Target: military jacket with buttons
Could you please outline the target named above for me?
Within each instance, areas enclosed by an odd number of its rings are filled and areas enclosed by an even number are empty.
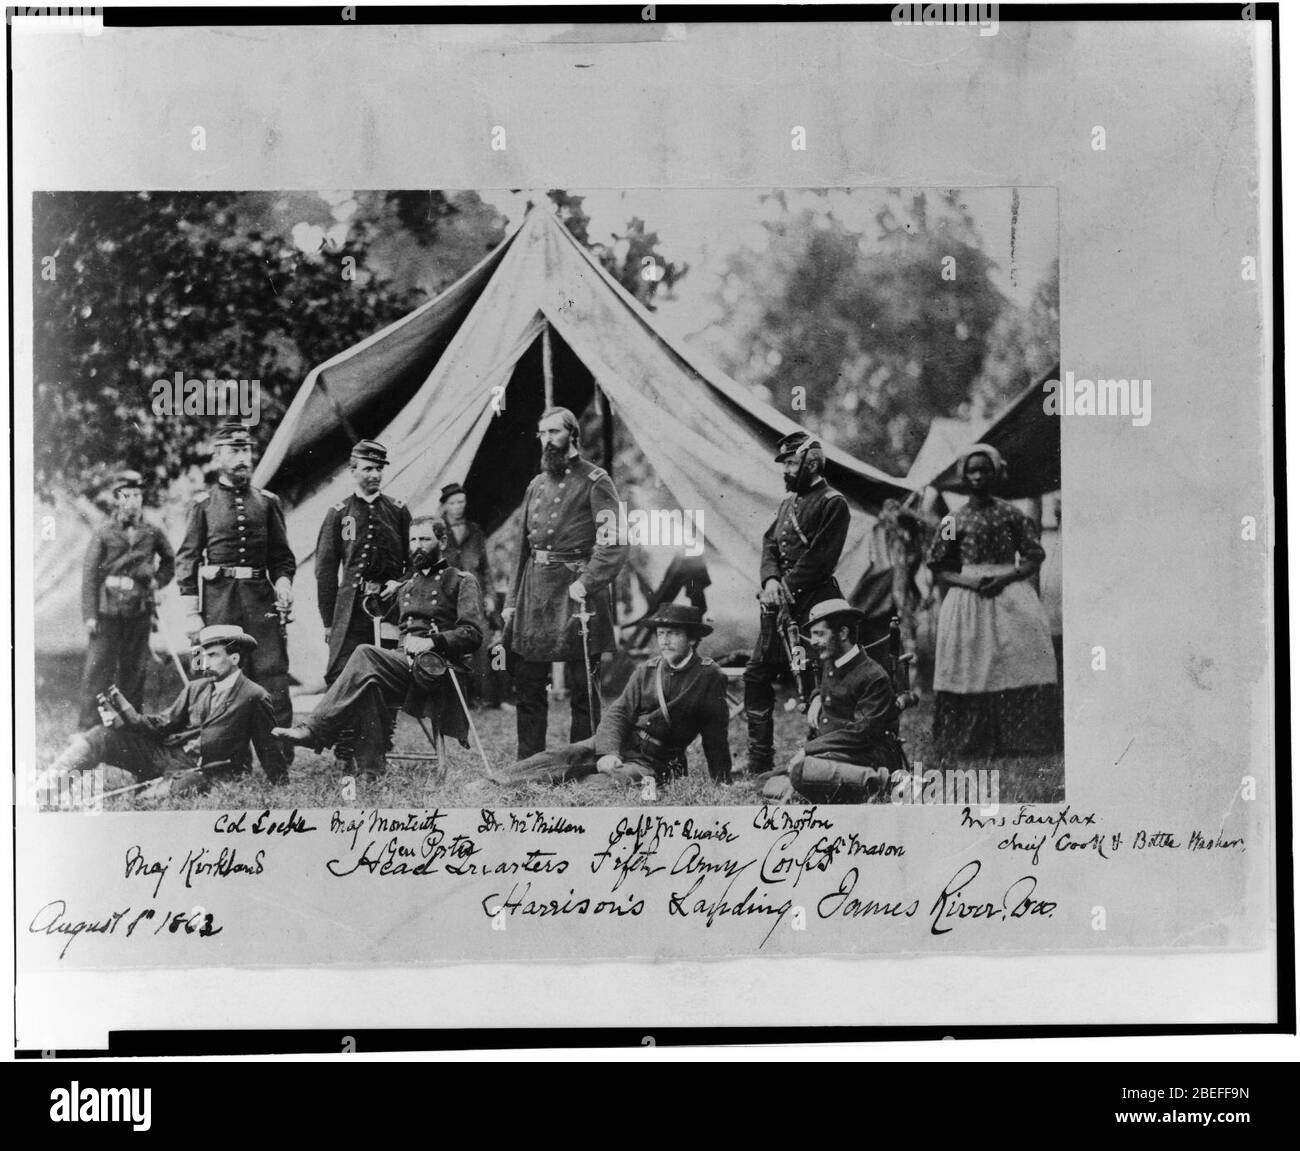
[[[885,767],[892,771],[904,765],[890,732],[898,717],[896,697],[887,672],[859,648],[845,664],[838,667],[830,660],[822,660],[820,684],[809,710],[810,736],[804,747],[806,755],[864,766]]]
[[[575,455],[558,477],[544,471],[533,478],[525,494],[523,527],[514,589],[506,604],[517,609],[511,624],[511,649],[525,660],[541,662],[581,659],[584,651],[578,619],[573,618],[580,605],[567,594],[571,584],[581,578],[586,590],[591,655],[615,649],[611,584],[627,559],[628,547],[617,540],[619,498],[611,478],[603,468]]]
[[[184,540],[177,552],[177,585],[181,596],[200,596],[200,611],[205,624],[238,624],[259,643],[251,656],[245,670],[264,686],[288,674],[288,657],[275,606],[274,582],[283,576],[292,579],[297,566],[287,539],[283,509],[277,495],[249,485],[239,490],[219,482],[197,496],[188,510]],[[252,568],[254,578],[242,580],[216,568]],[[203,567],[209,568],[209,574],[201,579]],[[272,690],[288,690],[286,684]]]
[[[454,659],[475,652],[481,644],[485,629],[480,590],[474,577],[440,561],[427,571],[416,571],[397,592],[402,637],[441,635],[446,643],[446,654]]]
[[[835,571],[845,544],[850,524],[850,509],[845,497],[820,479],[807,493],[791,493],[780,504],[775,520],[764,535],[760,573],[760,587],[770,579],[783,579],[795,602],[795,615],[801,624],[815,603],[842,594],[835,580]]]
[[[89,620],[105,617],[134,617],[148,613],[153,605],[152,586],[165,587],[174,577],[174,553],[162,530],[142,520],[130,526],[115,516],[95,530],[83,562],[82,601],[82,619]]]
[[[189,508],[184,539],[177,553],[177,584],[181,596],[198,595],[199,567],[204,565],[266,569],[271,584],[285,575],[292,579],[297,565],[287,539],[283,509],[278,496],[250,485],[240,490],[218,482],[196,497]]]
[[[354,610],[359,604],[363,584],[368,581],[385,582],[401,578],[406,566],[411,513],[401,502],[382,493],[369,501],[354,493],[327,511],[317,541],[315,565],[318,604],[323,624],[331,630],[329,664],[333,664],[344,644]]]

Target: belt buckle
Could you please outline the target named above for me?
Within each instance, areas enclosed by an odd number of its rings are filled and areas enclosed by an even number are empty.
[[[229,569],[232,578],[246,580],[254,578],[255,568],[244,566],[234,566]]]

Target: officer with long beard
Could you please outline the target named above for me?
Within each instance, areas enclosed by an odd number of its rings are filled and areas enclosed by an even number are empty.
[[[524,518],[515,583],[502,614],[509,631],[508,647],[516,658],[514,673],[519,761],[546,749],[547,686],[553,662],[565,662],[571,702],[570,744],[590,738],[599,720],[599,678],[601,653],[614,650],[615,642],[611,584],[626,560],[629,548],[599,526],[618,523],[619,497],[608,472],[579,455],[579,424],[573,412],[557,406],[543,410],[538,425],[543,471],[530,482],[524,501]],[[574,618],[577,611],[589,612],[586,657],[580,623]]]
[[[811,607],[824,600],[843,597],[834,575],[850,528],[850,508],[844,496],[829,486],[824,477],[825,456],[818,438],[799,430],[782,437],[775,460],[783,466],[787,496],[779,506],[775,520],[764,535],[760,571],[760,635],[744,674],[744,704],[748,729],[748,772],[755,776],[772,770],[774,758],[774,682],[788,664],[778,621],[779,610],[784,604],[802,633]]]

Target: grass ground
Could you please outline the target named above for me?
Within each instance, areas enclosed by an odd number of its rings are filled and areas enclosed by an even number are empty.
[[[609,793],[595,795],[584,784],[533,785],[505,790],[480,782],[482,772],[477,752],[450,744],[447,778],[436,783],[430,765],[393,760],[385,777],[373,784],[357,784],[353,796],[346,795],[330,754],[297,749],[288,784],[272,789],[258,771],[238,782],[215,786],[207,795],[169,798],[147,805],[130,795],[106,800],[106,810],[160,809],[324,808],[342,806],[379,808],[521,806],[571,807],[610,804]],[[47,766],[75,730],[80,659],[39,659],[37,663],[37,766]],[[942,766],[998,770],[1001,803],[1050,803],[1064,800],[1063,756],[1047,756],[957,761]],[[752,805],[757,801],[749,783],[715,784],[710,780],[698,743],[689,751],[689,776],[658,789],[660,805]],[[495,765],[514,761],[515,716],[504,709],[476,710],[475,721],[490,761]],[[939,766],[931,747],[932,702],[927,698],[919,708],[904,713],[902,731],[911,761],[920,760],[927,768]],[[171,668],[153,664],[146,685],[146,710],[161,710],[179,690],[179,679]],[[777,751],[778,763],[798,749],[804,732],[799,712],[782,708],[785,696],[778,696]],[[413,719],[401,716],[394,745],[397,752],[428,753],[428,742]],[[552,746],[568,735],[568,703],[552,700],[549,727]],[[737,768],[743,767],[745,739],[743,715],[732,719],[730,741]],[[104,784],[105,791],[134,782],[130,774],[108,768]],[[629,806],[641,803],[639,790],[629,789],[623,802]]]

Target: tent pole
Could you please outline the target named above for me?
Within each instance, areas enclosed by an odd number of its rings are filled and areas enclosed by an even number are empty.
[[[542,341],[543,373],[545,407],[549,408],[555,405],[553,375],[552,354],[549,323],[543,326]]]
[[[603,447],[603,468],[612,474],[612,469],[614,453],[614,434],[612,414],[608,398],[602,389],[596,387],[602,419]]]

